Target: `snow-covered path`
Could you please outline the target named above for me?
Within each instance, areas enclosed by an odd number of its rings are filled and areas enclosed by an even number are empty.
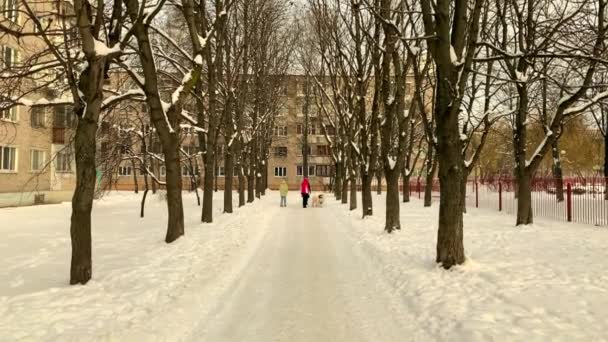
[[[286,208],[281,208],[272,221],[273,227],[260,242],[241,275],[218,300],[218,306],[203,320],[192,340],[206,341],[403,341],[405,336],[416,338],[410,334],[414,329],[408,328],[408,315],[406,310],[380,277],[378,265],[374,265],[347,231],[349,227],[344,215],[338,215],[327,208],[301,208],[293,196],[291,204]]]

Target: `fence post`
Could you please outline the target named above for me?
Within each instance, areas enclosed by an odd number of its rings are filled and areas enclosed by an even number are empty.
[[[479,203],[478,188],[478,184],[476,180],[475,182],[475,202],[476,208],[479,208]]]
[[[421,198],[421,184],[419,180],[417,182],[417,188],[419,199]]]
[[[502,211],[502,182],[499,182],[499,211]]]
[[[567,220],[568,222],[572,222],[572,190],[571,183],[567,183]]]

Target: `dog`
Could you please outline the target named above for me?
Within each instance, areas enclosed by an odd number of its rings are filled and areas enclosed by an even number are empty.
[[[312,207],[323,207],[324,199],[323,194],[319,194],[319,195],[313,197],[312,200]]]

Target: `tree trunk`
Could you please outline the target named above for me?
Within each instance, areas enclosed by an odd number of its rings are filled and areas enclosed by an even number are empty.
[[[603,169],[604,179],[604,200],[608,200],[608,126],[604,134],[604,165]]]
[[[437,256],[436,261],[441,264],[444,268],[448,269],[455,265],[464,263],[465,259],[463,241],[463,221],[461,185],[464,163],[462,159],[457,110],[454,110],[448,82],[438,82],[437,87],[436,106],[435,106],[437,121],[436,127],[438,140],[436,153],[438,158],[439,168],[440,194],[439,220],[437,244]],[[438,79],[443,79],[448,77],[440,73]]]
[[[261,195],[264,196],[265,196],[266,192],[266,190],[268,187],[268,166],[267,168],[268,162],[269,161],[265,160],[264,161],[262,172],[262,179],[261,183],[262,183],[261,191]]]
[[[256,171],[254,167],[252,166],[254,161],[251,158],[250,163],[251,163],[249,169],[247,177],[247,202],[250,203],[254,202],[255,196],[255,189],[254,176]]]
[[[405,173],[404,172],[402,176],[403,180],[402,192],[403,198],[403,203],[409,203],[410,201],[410,175]]]
[[[75,137],[76,177],[77,182],[72,201],[72,210],[70,231],[72,251],[71,258],[70,284],[85,284],[90,280],[92,275],[91,238],[91,216],[96,178],[95,161],[96,145],[95,141],[97,128],[96,120],[79,119]]]
[[[357,178],[355,174],[353,174],[350,178],[350,205],[349,210],[353,210],[357,209]]]
[[[342,198],[342,185],[343,181],[342,174],[342,167],[341,162],[337,162],[339,163],[336,163],[336,173],[334,183],[334,193],[337,200],[341,200]]]
[[[382,174],[380,170],[378,170],[376,174],[377,184],[377,190],[376,188],[377,195],[381,195],[382,191]]]
[[[215,162],[215,153],[214,148],[207,148],[207,150],[204,158],[205,160],[205,169],[203,183],[203,198],[202,215],[201,220],[205,223],[209,223],[213,222],[213,204],[212,206],[213,199],[215,172],[214,168]]]
[[[385,178],[387,183],[386,200],[386,215],[385,230],[387,233],[391,233],[395,230],[401,229],[400,220],[400,207],[399,194],[399,178],[400,174],[395,170],[385,170]]]
[[[362,176],[361,180],[362,184],[362,217],[371,216],[373,215],[373,209],[372,188],[371,184],[372,182],[373,176],[366,173],[365,174],[365,170],[362,170]]]
[[[232,201],[233,185],[234,163],[234,157],[231,151],[228,150],[228,152],[225,156],[225,171],[224,182],[225,180],[224,189],[224,213],[233,213]]]
[[[531,177],[527,171],[521,171],[517,170],[517,185],[518,189],[517,208],[517,218],[516,225],[527,225],[533,223],[533,217],[531,195]]]
[[[552,149],[553,165],[552,170],[555,183],[556,195],[557,202],[564,202],[564,189],[563,174],[562,170],[560,153],[558,140],[554,140],[552,144]]]
[[[184,221],[182,197],[182,187],[181,166],[179,150],[180,143],[178,134],[171,134],[171,138],[163,144],[163,148],[165,157],[166,169],[166,184],[168,213],[169,217],[166,237],[165,241],[170,244],[184,234]]]
[[[426,181],[425,186],[424,203],[424,207],[430,207],[432,203],[432,194],[434,179],[437,167],[438,161],[437,157],[435,156],[432,160],[430,170],[427,170],[427,172],[425,180]]]
[[[133,159],[131,160],[133,173],[134,187],[134,193],[137,194],[138,194],[139,190],[138,187],[138,182],[136,165],[134,160]]]
[[[343,179],[341,193],[341,203],[343,204],[347,204],[348,202],[348,195],[349,183],[349,179],[348,177],[344,177]]]
[[[144,171],[143,169],[144,175],[144,183],[145,187],[144,192],[142,198],[140,209],[140,217],[143,218],[145,213],[145,203],[149,189],[149,185],[148,176],[147,170],[145,170],[145,164],[144,167]],[[144,158],[146,158],[145,155]]]
[[[239,201],[239,205],[237,206],[241,207],[244,206],[246,202],[245,195],[245,178],[242,171],[242,167],[240,167],[238,173],[238,183]]]

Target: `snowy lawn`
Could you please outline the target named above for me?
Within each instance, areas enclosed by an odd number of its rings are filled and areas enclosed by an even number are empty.
[[[273,214],[259,209],[267,199],[236,209],[233,215],[222,215],[222,193],[216,193],[214,224],[200,224],[201,211],[193,194],[184,194],[186,235],[171,245],[164,243],[166,224],[166,203],[161,201],[159,196],[149,195],[144,219],[139,218],[139,201],[142,196],[129,193],[114,193],[95,202],[93,216],[93,279],[85,286],[69,286],[70,241],[69,232],[70,204],[0,209],[3,238],[0,243],[0,341],[29,340],[51,340],[64,341],[97,339],[102,340],[140,341],[167,340],[194,325],[198,319],[196,313],[204,312],[207,298],[217,291],[234,275],[224,269],[233,265],[235,251],[245,249],[247,241],[261,238]]]
[[[430,208],[424,208],[418,199],[401,206],[402,230],[390,235],[383,233],[384,196],[374,196],[374,209],[377,216],[361,220],[360,209],[350,213],[347,221],[360,244],[383,269],[384,278],[392,285],[400,299],[416,318],[419,328],[441,341],[608,341],[608,229],[591,226],[538,219],[533,226],[514,228],[514,217],[489,210],[470,209],[466,215],[464,229],[466,264],[448,272],[435,265],[435,248],[437,229],[438,201]],[[347,208],[331,199],[328,210],[346,212]]]

